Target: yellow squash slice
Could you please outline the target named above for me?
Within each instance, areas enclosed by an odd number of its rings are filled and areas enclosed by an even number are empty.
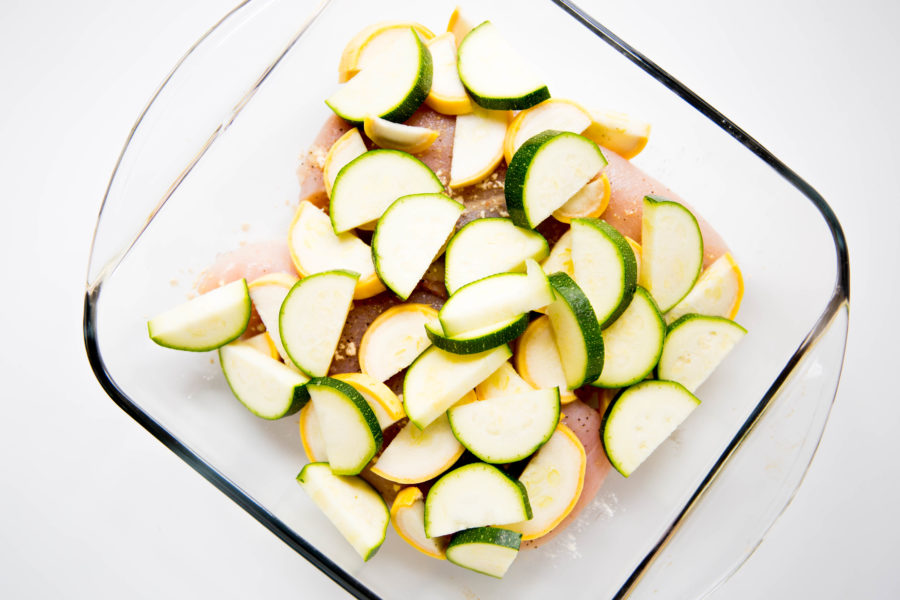
[[[562,206],[552,213],[553,217],[562,222],[569,223],[575,218],[595,218],[601,216],[608,206],[611,196],[611,188],[609,179],[606,173],[601,173],[601,175],[586,184]]]
[[[591,125],[591,117],[589,112],[573,101],[564,99],[550,98],[531,108],[521,111],[509,125],[504,142],[504,154],[507,164],[510,163],[515,152],[525,141],[537,134],[549,129],[580,134]]]
[[[309,201],[302,201],[288,232],[288,244],[293,263],[299,274],[303,277],[324,271],[339,269],[349,270],[360,274],[354,294],[354,299],[362,299],[376,295],[385,289],[375,271],[370,247],[351,232],[336,235],[328,216]]]
[[[641,152],[647,144],[649,138],[651,127],[649,123],[639,121],[625,114],[604,110],[591,110],[590,113],[592,121],[590,125],[582,134],[602,147],[610,149],[626,159],[632,158]]]
[[[560,400],[563,404],[574,401],[577,397],[568,387],[548,316],[542,316],[531,323],[518,342],[515,359],[516,369],[523,379],[536,389],[541,389],[558,387],[560,392]]]
[[[377,317],[370,325],[362,337],[358,354],[361,371],[379,381],[384,381],[408,366],[431,344],[425,332],[424,325],[429,322],[438,320],[438,312],[430,306],[423,304],[409,303],[394,306]]]
[[[327,195],[330,197],[333,184],[341,168],[357,157],[367,151],[366,146],[357,128],[352,128],[334,142],[325,157],[323,168],[323,181]]]
[[[744,288],[742,272],[730,252],[726,253],[710,265],[701,275],[697,282],[687,296],[683,299],[665,315],[666,322],[670,324],[682,316],[689,313],[695,313],[707,316],[715,316],[734,319],[738,312],[742,300]]]
[[[424,525],[424,498],[422,492],[416,487],[406,487],[396,497],[390,511],[392,524],[401,538],[417,550],[431,557],[443,560],[446,559],[445,550],[448,541],[447,537],[428,538],[425,534]]]

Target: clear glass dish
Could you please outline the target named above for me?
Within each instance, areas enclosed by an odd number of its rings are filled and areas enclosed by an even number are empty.
[[[553,95],[629,112],[654,124],[650,145],[634,162],[680,193],[723,235],[742,267],[747,290],[738,320],[751,332],[699,392],[703,404],[630,480],[611,474],[594,502],[564,534],[541,549],[522,553],[501,582],[419,555],[392,533],[375,558],[364,564],[301,491],[294,478],[305,460],[293,418],[271,423],[254,417],[232,398],[213,355],[160,351],[146,335],[146,319],[183,300],[201,271],[220,253],[246,242],[284,237],[298,199],[297,162],[330,112],[322,101],[334,88],[337,57],[348,38],[367,23],[389,19],[415,20],[441,31],[454,5],[447,2],[325,0],[318,5],[290,0],[253,0],[239,5],[198,41],[172,71],[138,119],[113,173],[98,221],[87,279],[84,320],[85,346],[98,380],[116,403],[168,447],[284,541],[357,598],[391,597],[398,581],[427,598],[546,598],[564,588],[567,598],[698,598],[710,592],[744,562],[794,495],[816,450],[835,394],[843,359],[848,319],[849,265],[846,244],[836,217],[818,192],[730,121],[575,6],[562,0],[530,3],[528,11],[511,11],[500,1],[478,2],[479,13],[493,20],[547,77]]]

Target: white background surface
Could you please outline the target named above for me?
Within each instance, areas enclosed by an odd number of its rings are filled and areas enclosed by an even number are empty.
[[[0,192],[4,213],[0,221],[0,257],[7,280],[2,304],[7,340],[0,349],[4,385],[0,425],[0,598],[344,598],[342,591],[179,460],[113,404],[96,383],[84,356],[81,329],[83,283],[94,220],[111,170],[132,123],[167,72],[188,46],[234,4],[234,0],[33,2],[5,0],[0,4]],[[755,136],[823,194],[844,224],[853,261],[850,339],[842,385],[819,452],[798,496],[745,567],[714,598],[900,598],[896,540],[900,534],[897,431],[900,426],[900,398],[895,383],[897,326],[894,307],[898,292],[900,193],[896,187],[900,45],[900,4],[893,1],[756,0],[752,2],[642,0],[582,1],[584,7]]]

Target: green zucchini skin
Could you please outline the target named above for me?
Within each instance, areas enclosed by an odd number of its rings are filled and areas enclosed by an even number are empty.
[[[393,110],[381,117],[386,120],[401,123],[405,122],[423,104],[431,89],[433,78],[433,61],[430,51],[422,42],[418,35],[413,32],[420,54],[421,59],[417,82],[405,100]],[[353,125],[362,125],[361,121]]]
[[[451,353],[458,354],[477,354],[508,343],[521,336],[527,328],[529,321],[528,315],[524,314],[515,320],[494,331],[474,338],[457,338],[445,336],[429,324],[425,326],[426,334],[434,346]]]
[[[596,218],[578,218],[571,221],[592,227],[602,233],[614,246],[622,259],[624,267],[624,274],[622,295],[618,306],[600,323],[602,330],[610,325],[626,310],[633,298],[637,285],[637,264],[633,249],[622,234],[606,222]]]
[[[506,547],[518,550],[520,546],[522,535],[513,531],[497,527],[480,527],[461,531],[455,534],[448,545],[448,549],[451,547],[471,543],[487,543]]]
[[[574,314],[582,333],[587,361],[582,385],[593,382],[600,376],[604,362],[604,348],[601,330],[599,323],[587,297],[568,274],[561,272],[557,272],[548,276],[550,282],[558,296],[562,298],[569,307],[570,311]]]
[[[375,452],[383,445],[383,435],[375,413],[360,393],[348,383],[329,377],[319,377],[311,379],[305,386],[325,386],[334,389],[340,393],[353,403],[362,415],[365,422],[372,434],[375,440]]]
[[[524,195],[528,171],[534,157],[543,145],[563,132],[555,130],[546,130],[528,139],[528,140],[519,147],[510,163],[506,174],[504,191],[507,211],[514,224],[520,227],[531,229],[538,224],[530,224],[525,208]]]

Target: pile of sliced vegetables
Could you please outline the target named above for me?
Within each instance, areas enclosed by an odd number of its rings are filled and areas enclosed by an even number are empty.
[[[421,24],[394,22],[369,26],[350,41],[339,61],[340,86],[326,104],[354,127],[332,144],[321,167],[329,210],[302,201],[289,228],[288,243],[297,274],[280,273],[229,283],[148,321],[150,337],[161,346],[192,351],[218,349],[221,367],[234,394],[256,416],[274,420],[298,412],[301,441],[309,461],[296,480],[364,560],[368,560],[383,543],[389,520],[403,539],[424,554],[500,578],[517,556],[521,542],[548,535],[573,510],[582,493],[586,464],[585,446],[559,419],[584,386],[621,390],[605,411],[599,435],[611,464],[629,477],[700,403],[694,393],[746,332],[733,321],[744,290],[739,270],[727,253],[702,272],[705,245],[695,216],[682,204],[655,197],[644,198],[640,245],[601,219],[612,195],[605,150],[630,159],[646,145],[650,126],[609,111],[588,111],[573,101],[551,98],[547,85],[490,21],[472,25],[457,9],[444,34],[436,36]],[[466,208],[416,154],[427,151],[439,132],[403,124],[424,102],[437,113],[456,115],[449,189],[463,188],[486,180],[504,159],[508,166],[502,184],[509,218],[480,218],[456,227]],[[333,373],[332,364],[353,303],[384,292],[402,301],[372,320],[358,348],[359,373]],[[439,258],[448,297],[440,309],[408,300]],[[549,218],[569,226],[552,248],[535,228]],[[374,476],[403,487],[391,505],[366,479]],[[254,309],[266,332],[244,337]],[[402,373],[402,397],[383,383]]]

